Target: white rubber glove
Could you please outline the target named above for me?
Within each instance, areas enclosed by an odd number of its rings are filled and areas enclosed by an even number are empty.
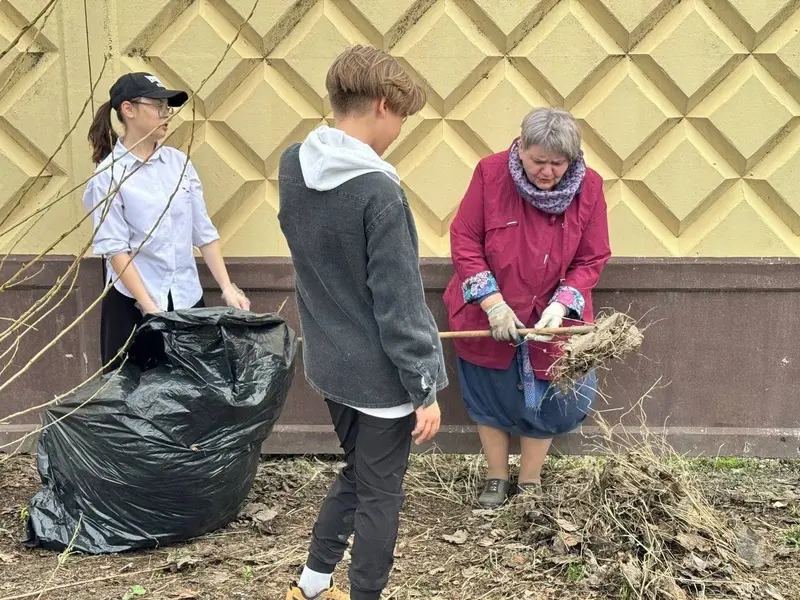
[[[250,311],[250,301],[242,291],[234,284],[232,284],[225,288],[222,293],[222,297],[227,306],[230,307],[240,309],[246,311]]]
[[[536,329],[560,327],[568,309],[562,304],[558,302],[553,302],[544,309],[540,320],[536,324],[534,328]],[[526,341],[548,342],[553,339],[553,335],[542,335],[530,334],[526,336]]]

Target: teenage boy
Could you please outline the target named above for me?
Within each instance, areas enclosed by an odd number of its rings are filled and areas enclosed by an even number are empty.
[[[388,580],[398,531],[399,513],[404,500],[403,481],[407,469],[412,439],[419,445],[432,439],[440,427],[440,410],[435,396],[448,384],[436,323],[425,301],[419,266],[418,241],[414,221],[394,168],[380,157],[398,136],[406,117],[419,111],[425,104],[425,93],[389,54],[368,46],[354,46],[336,58],[327,75],[326,83],[336,127],[321,126],[282,154],[279,173],[280,225],[289,247],[296,274],[296,296],[302,330],[305,374],[310,386],[325,398],[346,462],[324,500],[313,531],[308,560],[299,581],[290,587],[286,600],[346,600],[349,596],[333,586],[332,575],[354,533],[349,575],[351,600],[378,600]]]

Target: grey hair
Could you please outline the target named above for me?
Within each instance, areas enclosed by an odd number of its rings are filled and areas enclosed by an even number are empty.
[[[523,149],[533,146],[539,146],[551,152],[562,154],[567,157],[570,163],[578,157],[581,145],[581,136],[578,123],[571,113],[561,108],[535,108],[525,116],[521,125],[521,141]]]

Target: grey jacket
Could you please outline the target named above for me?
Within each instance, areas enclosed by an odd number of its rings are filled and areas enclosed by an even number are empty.
[[[305,374],[310,386],[328,399],[358,408],[387,408],[412,403],[414,407],[427,406],[436,399],[436,393],[448,384],[440,339],[432,313],[425,302],[419,266],[418,239],[413,218],[401,186],[381,172],[366,172],[323,192],[306,186],[299,158],[300,144],[294,144],[282,153],[279,167],[280,227],[288,243],[296,275],[296,297],[302,329]]]

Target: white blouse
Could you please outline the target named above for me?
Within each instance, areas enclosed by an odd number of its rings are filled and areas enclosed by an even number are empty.
[[[193,248],[200,247],[219,239],[219,235],[207,212],[200,180],[192,163],[187,161],[186,153],[168,146],[162,146],[145,162],[131,153],[118,141],[111,155],[100,164],[88,184],[83,199],[86,209],[92,213],[94,254],[106,258],[108,281],[116,277],[109,260],[120,253],[132,253],[140,248],[133,261],[148,291],[161,310],[167,310],[170,292],[175,310],[192,307],[201,299],[202,293]],[[134,297],[118,279],[115,286],[123,295]]]

